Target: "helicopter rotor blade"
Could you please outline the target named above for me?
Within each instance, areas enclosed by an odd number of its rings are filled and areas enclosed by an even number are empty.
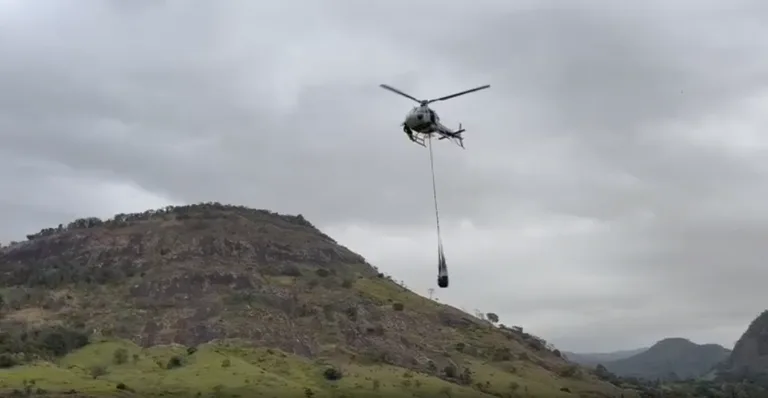
[[[395,88],[385,84],[380,84],[380,87],[393,92],[401,95],[414,101],[418,103],[421,103],[422,101],[415,98]]]
[[[490,88],[490,85],[486,85],[464,91],[450,95],[427,101],[427,103],[437,102],[438,101],[442,101],[463,95],[473,92],[478,91],[485,89]]]

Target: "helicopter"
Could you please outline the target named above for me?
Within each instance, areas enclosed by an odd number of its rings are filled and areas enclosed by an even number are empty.
[[[425,147],[425,139],[433,134],[439,135],[438,140],[449,139],[464,149],[462,133],[465,131],[460,124],[458,129],[454,130],[440,123],[440,119],[436,112],[428,107],[430,103],[442,101],[473,92],[485,89],[490,88],[490,84],[435,99],[429,100],[419,100],[395,88],[385,84],[380,84],[380,87],[398,94],[417,102],[420,105],[413,108],[408,112],[402,125],[404,131],[408,136],[410,140],[420,145]]]

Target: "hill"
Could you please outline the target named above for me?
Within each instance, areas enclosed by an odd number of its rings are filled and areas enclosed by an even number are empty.
[[[735,345],[733,351],[727,359],[719,368],[719,378],[729,380],[736,380],[747,379],[759,382],[760,385],[768,387],[768,311],[764,311],[753,320]]]
[[[563,351],[563,353],[567,358],[569,360],[576,363],[587,366],[595,366],[602,363],[624,359],[640,353],[646,351],[649,347],[645,347],[637,349],[603,353],[576,353]]]
[[[699,379],[668,383],[664,383],[661,387],[667,396],[697,396],[711,398],[730,398],[734,397],[755,398],[762,398],[768,396],[768,311],[764,311],[751,322],[728,356],[703,377]],[[654,390],[660,391],[655,385],[649,389],[646,382],[646,390]],[[603,373],[603,377],[611,379],[612,375]],[[641,382],[633,384],[645,384]]]
[[[683,338],[667,338],[656,343],[645,351],[627,358],[601,364],[611,372],[619,376],[640,378],[654,380],[675,380],[699,377],[711,371],[713,367],[727,358],[731,351],[717,344],[708,344],[700,345]]]
[[[597,379],[591,372],[568,363],[542,340],[519,330],[502,327],[410,292],[299,216],[280,215],[262,210],[210,203],[153,210],[138,214],[119,214],[110,220],[84,219],[29,235],[27,241],[0,248],[0,312],[0,389],[5,391],[82,394],[90,396],[117,394],[196,396],[333,396],[513,397],[520,395],[535,397],[633,397],[634,393]]]

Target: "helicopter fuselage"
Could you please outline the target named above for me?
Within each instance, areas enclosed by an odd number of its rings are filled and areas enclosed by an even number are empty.
[[[438,125],[439,121],[439,116],[432,110],[426,106],[419,106],[413,108],[406,116],[404,123],[412,130],[421,133],[428,134],[434,132]]]

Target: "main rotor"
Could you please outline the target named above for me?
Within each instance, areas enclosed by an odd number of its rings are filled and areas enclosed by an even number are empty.
[[[426,106],[434,102],[442,101],[477,91],[485,89],[490,88],[490,85],[486,85],[478,87],[450,95],[434,99],[428,100],[419,100],[414,97],[399,90],[391,86],[384,84],[380,84],[380,87],[398,94],[410,99],[420,104],[420,106]]]

